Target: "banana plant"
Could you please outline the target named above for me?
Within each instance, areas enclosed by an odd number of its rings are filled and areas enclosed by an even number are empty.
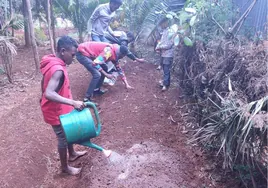
[[[83,34],[86,30],[87,26],[87,22],[96,7],[100,2],[98,1],[91,1],[87,2],[82,0],[68,0],[70,1],[62,0],[55,0],[55,5],[58,9],[58,13],[62,15],[60,16],[65,19],[66,18],[73,22],[74,27],[78,29],[79,37],[79,41],[82,42],[83,40]],[[101,1],[101,3],[105,2],[107,1]]]
[[[24,22],[23,18],[19,15],[13,15],[12,18],[9,19],[4,21],[2,24],[0,31],[0,35],[2,36],[3,35],[7,36],[11,34],[9,33],[10,29],[18,30],[23,28],[24,26]]]
[[[175,19],[179,20],[178,23],[179,27],[177,27],[177,31],[173,29],[173,32],[175,32],[174,43],[175,46],[179,45],[181,38],[185,46],[186,45],[190,47],[193,46],[195,39],[195,32],[196,34],[195,27],[196,23],[198,22],[203,10],[210,4],[203,0],[195,1],[190,1],[188,0],[185,5],[183,9],[178,12],[177,14],[173,12],[167,12],[166,17],[171,19]]]
[[[178,40],[182,38],[182,40],[186,46],[193,46],[194,42],[198,40],[205,42],[207,42],[212,39],[216,40],[215,39],[216,37],[226,33],[221,31],[227,30],[229,25],[234,17],[233,6],[230,0],[222,0],[221,3],[214,2],[203,0],[188,0],[185,4],[183,9],[182,9],[174,15],[174,13],[167,12],[167,17],[174,18],[178,19],[179,29],[175,38],[174,44],[178,45]],[[217,25],[224,26],[219,28]]]
[[[184,6],[185,0],[132,0],[134,1],[127,0],[132,3],[125,3],[125,8],[124,9],[126,13],[125,14],[126,18],[124,20],[126,23],[127,27],[132,28],[132,25],[135,25],[134,30],[135,33],[137,33],[137,39],[145,40],[145,41],[151,38],[154,34],[157,29],[157,23],[165,16],[165,12],[169,11],[173,11],[175,12],[180,9]],[[134,14],[129,13],[134,11]],[[135,19],[133,19],[134,17],[135,15]]]

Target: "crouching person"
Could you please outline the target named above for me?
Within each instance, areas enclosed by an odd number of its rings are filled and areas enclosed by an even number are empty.
[[[56,55],[47,55],[42,58],[41,62],[40,67],[43,77],[41,84],[42,92],[41,104],[41,108],[44,118],[45,122],[51,125],[57,137],[58,141],[58,150],[60,158],[62,172],[72,175],[80,174],[81,168],[75,168],[68,165],[67,158],[67,148],[69,155],[69,161],[73,161],[77,159],[77,158],[86,154],[86,151],[78,152],[74,151],[73,145],[68,145],[58,116],[71,112],[74,108],[80,110],[81,110],[85,107],[83,101],[77,101],[73,100],[70,88],[68,75],[66,70],[66,66],[71,64],[76,53],[78,45],[75,40],[67,36],[63,36],[58,40],[57,47],[57,51]]]
[[[127,89],[132,88],[128,83],[124,73],[119,63],[119,59],[123,58],[128,54],[128,50],[126,46],[120,46],[116,44],[112,44],[99,42],[86,42],[78,45],[78,51],[76,55],[77,60],[92,74],[92,79],[85,95],[84,102],[92,100],[92,95],[101,95],[105,93],[105,90],[101,90],[101,86],[103,85],[104,79],[106,77],[110,79],[115,79],[114,75],[107,73],[108,68],[107,64],[110,60],[113,63],[116,69]]]

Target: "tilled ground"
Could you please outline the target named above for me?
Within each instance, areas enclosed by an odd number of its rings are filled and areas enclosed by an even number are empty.
[[[168,92],[162,93],[158,84],[161,72],[157,72],[152,64],[143,64],[128,62],[124,67],[129,82],[135,89],[127,91],[121,81],[117,81],[116,85],[111,87],[106,86],[110,92],[96,99],[100,105],[99,109],[103,128],[99,137],[91,141],[115,152],[109,161],[98,151],[80,146],[75,147],[80,150],[88,149],[88,154],[74,162],[73,166],[82,166],[84,171],[78,176],[67,176],[60,173],[59,166],[59,159],[56,152],[57,142],[51,127],[43,122],[39,104],[40,90],[39,77],[27,82],[20,81],[19,83],[26,83],[21,91],[6,88],[1,94],[1,108],[5,110],[0,111],[1,124],[0,136],[1,156],[0,187],[68,187],[73,188],[94,187],[132,188],[163,187],[178,188],[211,187],[226,187],[220,178],[212,178],[217,175],[204,170],[207,164],[199,150],[186,144],[187,139],[181,131],[182,123],[181,117],[178,112],[180,102],[178,89],[171,87]],[[90,81],[90,77],[84,67],[77,63],[68,68],[74,98],[81,100]],[[23,66],[17,69],[23,70]],[[175,122],[171,121],[170,115]]]

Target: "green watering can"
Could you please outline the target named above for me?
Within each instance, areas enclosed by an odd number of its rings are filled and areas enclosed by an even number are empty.
[[[99,136],[99,135],[101,131],[101,124],[99,116],[98,111],[94,103],[88,102],[84,103],[88,107],[93,108],[97,123],[95,127],[95,123],[90,111],[88,108],[84,108],[81,112],[75,109],[71,112],[67,114],[61,115],[59,118],[65,134],[66,139],[68,144],[77,144],[93,148],[103,152],[108,158],[111,152],[110,150],[106,150],[103,148],[91,142],[90,139]]]

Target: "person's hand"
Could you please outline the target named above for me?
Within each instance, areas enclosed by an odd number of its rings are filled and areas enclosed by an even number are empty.
[[[115,33],[114,32],[110,32],[110,33],[113,37],[117,37]]]
[[[126,89],[134,89],[134,87],[133,87],[128,84],[126,85]]]
[[[138,58],[135,60],[141,63],[147,63],[147,60],[146,60],[142,58],[140,58],[142,59]]]
[[[162,51],[159,49],[155,49],[156,54],[157,53],[160,53]]]
[[[79,110],[79,111],[84,109],[85,107],[85,106],[84,102],[80,101],[73,101],[72,104],[73,102],[72,106],[76,109]]]

